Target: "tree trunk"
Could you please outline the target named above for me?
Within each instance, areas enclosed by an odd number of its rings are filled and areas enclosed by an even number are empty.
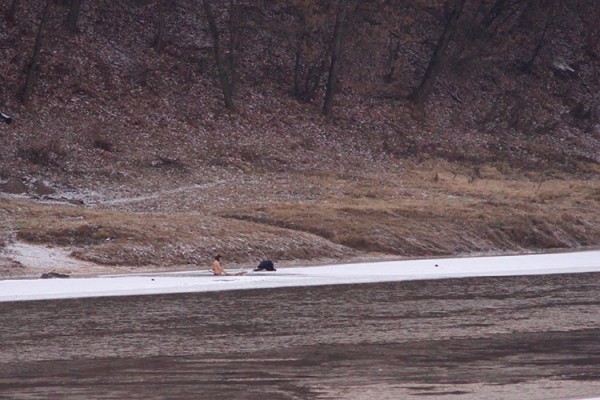
[[[488,12],[483,19],[481,24],[484,29],[488,28],[500,15],[502,12],[510,3],[506,0],[496,0]]]
[[[302,99],[303,92],[301,88],[302,74],[302,49],[306,36],[306,29],[303,16],[302,18],[302,24],[301,22],[302,30],[296,48],[294,68],[294,94],[297,99]]]
[[[7,14],[7,19],[12,22],[16,21],[15,20],[16,12],[19,6],[20,2],[20,0],[13,0],[11,4],[11,6]]]
[[[389,50],[388,57],[389,71],[383,76],[384,82],[389,83],[393,82],[395,75],[395,65],[399,55],[401,47],[401,43],[396,34],[390,31],[389,44],[388,48]]]
[[[542,49],[546,44],[548,39],[548,33],[551,25],[553,21],[553,12],[552,8],[548,6],[544,9],[539,3],[535,13],[545,13],[545,18],[544,26],[539,36],[536,40],[536,42],[528,61],[524,63],[523,68],[525,72],[531,72],[536,60]]]
[[[36,35],[32,57],[28,67],[25,84],[22,91],[22,101],[25,105],[29,101],[35,85],[37,68],[39,59],[39,55],[42,47],[43,31],[47,22],[49,13],[50,4],[51,0],[46,0],[46,1]]]
[[[71,0],[70,10],[67,21],[67,26],[70,31],[75,33],[79,31],[77,26],[82,0]]]
[[[333,42],[328,79],[326,87],[325,98],[322,113],[329,119],[331,116],[337,81],[339,65],[339,60],[342,50],[342,46],[345,20],[346,16],[348,0],[339,0],[333,36]]]
[[[158,28],[156,34],[152,43],[152,47],[154,47],[158,53],[161,53],[164,43],[164,35],[165,13],[165,2],[168,0],[159,0],[158,23]]]
[[[237,80],[237,61],[236,54],[237,54],[241,39],[240,31],[241,13],[242,9],[240,5],[236,4],[235,0],[230,0],[230,19],[229,24],[230,40],[229,57],[228,61],[229,67],[229,74],[232,91],[235,91]]]
[[[219,78],[224,96],[224,102],[227,109],[231,111],[235,111],[235,107],[233,99],[233,90],[231,80],[227,70],[223,57],[220,40],[220,34],[210,4],[210,0],[203,0],[204,7],[213,41],[214,54],[215,56]]]
[[[442,70],[446,63],[446,54],[448,46],[455,32],[458,20],[461,15],[466,0],[455,0],[455,2],[443,32],[437,44],[424,75],[420,84],[411,96],[414,106],[414,110],[418,116],[424,116],[424,104],[431,93],[436,79],[439,74]]]

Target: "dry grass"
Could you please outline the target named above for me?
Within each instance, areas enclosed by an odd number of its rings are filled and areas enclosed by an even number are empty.
[[[597,179],[553,179],[540,182],[537,176],[508,174],[492,166],[481,166],[475,179],[472,168],[446,163],[415,165],[407,163],[400,169],[375,173],[364,171],[357,173],[315,172],[310,174],[240,175],[234,191],[224,192],[222,186],[207,187],[186,197],[183,192],[121,207],[109,204],[92,207],[52,204],[20,200],[0,200],[0,237],[68,247],[77,258],[105,265],[168,269],[184,265],[207,266],[215,252],[224,253],[229,265],[251,266],[265,256],[280,262],[348,261],[357,258],[378,258],[392,256],[431,256],[597,246],[600,241],[600,198]]]
[[[525,178],[509,180],[490,167],[481,170],[475,180],[468,171],[452,170],[442,163],[433,170],[416,169],[399,176],[345,181],[339,194],[328,197],[325,201],[308,204],[281,204],[261,209],[243,208],[222,213],[226,217],[313,233],[333,242],[369,253],[381,253],[408,256],[447,255],[460,253],[532,250],[586,246],[598,244],[600,240],[600,219],[597,214],[598,202],[595,198],[597,181],[557,180],[544,182],[542,191],[538,182]]]
[[[105,265],[143,266],[147,268],[154,266],[167,270],[170,266],[186,264],[208,266],[213,255],[218,252],[226,255],[227,263],[252,265],[268,255],[279,260],[310,259],[317,257],[342,257],[351,256],[353,252],[331,244],[324,244],[318,238],[271,227],[259,227],[251,223],[223,219],[206,215],[181,213],[135,213],[105,210],[91,210],[79,207],[59,205],[48,205],[19,201],[0,201],[0,211],[9,215],[0,225],[6,236],[14,230],[17,239],[33,243],[70,247],[77,258]]]

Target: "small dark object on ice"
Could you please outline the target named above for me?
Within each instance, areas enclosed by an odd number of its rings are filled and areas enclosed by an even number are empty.
[[[12,119],[9,115],[5,114],[2,112],[0,112],[0,119],[6,123],[11,125]]]
[[[68,275],[55,272],[50,272],[48,273],[44,273],[41,275],[41,279],[64,278],[69,278],[70,276]]]
[[[259,264],[257,268],[254,269],[254,271],[264,271],[262,270],[269,271],[276,271],[276,270],[272,261],[270,260],[262,260]]]

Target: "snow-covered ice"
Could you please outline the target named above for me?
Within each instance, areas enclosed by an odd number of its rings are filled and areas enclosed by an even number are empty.
[[[199,292],[250,289],[383,282],[470,277],[531,275],[569,273],[600,272],[600,251],[588,251],[548,254],[508,256],[453,258],[418,260],[406,260],[382,262],[330,265],[309,267],[279,268],[277,272],[252,272],[239,276],[211,276],[207,270],[156,274],[118,275],[93,277],[89,278],[0,280],[0,301],[13,301],[89,297]]]

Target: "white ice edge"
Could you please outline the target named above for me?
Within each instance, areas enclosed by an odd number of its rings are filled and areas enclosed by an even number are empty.
[[[106,276],[87,278],[0,280],[0,302],[15,301],[113,296],[188,293],[230,290],[257,289],[343,284],[368,283],[455,278],[530,275],[570,273],[600,272],[600,251],[582,251],[576,252],[534,255],[454,258],[329,265],[312,267],[281,268],[275,273],[262,274],[258,272],[240,276],[228,276],[218,277],[207,275],[206,271],[198,271],[195,275],[192,271],[151,275],[147,274],[119,276]]]

